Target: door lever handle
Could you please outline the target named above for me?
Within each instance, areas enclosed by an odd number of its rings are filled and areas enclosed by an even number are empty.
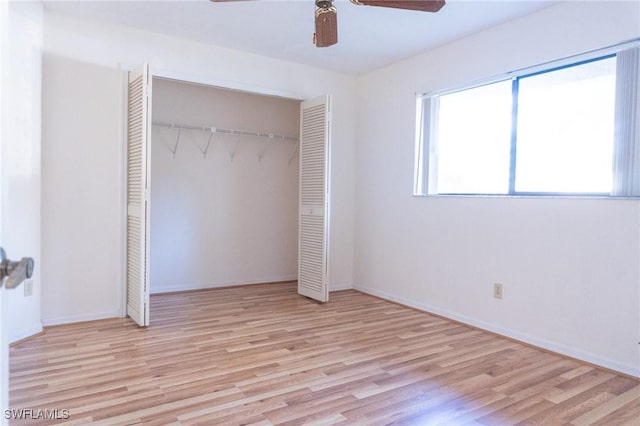
[[[4,250],[1,246],[0,249],[0,288],[3,282],[7,289],[13,289],[20,285],[23,281],[32,277],[34,266],[34,260],[29,257],[22,258],[20,261],[12,261],[8,259]]]

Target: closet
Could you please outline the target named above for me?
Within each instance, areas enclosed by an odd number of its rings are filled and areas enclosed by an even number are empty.
[[[233,285],[298,280],[298,293],[323,302],[328,301],[328,279],[330,129],[330,95],[302,101],[186,82],[152,76],[146,64],[129,72],[127,104],[127,162],[126,313],[141,326],[149,325],[149,294],[210,288]]]
[[[152,293],[297,279],[299,163],[298,144],[300,101],[154,78],[153,85],[150,214],[150,288]]]

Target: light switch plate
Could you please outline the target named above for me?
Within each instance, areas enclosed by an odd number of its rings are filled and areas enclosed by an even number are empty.
[[[24,281],[24,296],[27,297],[32,296],[33,294],[33,281],[32,279],[28,279]]]

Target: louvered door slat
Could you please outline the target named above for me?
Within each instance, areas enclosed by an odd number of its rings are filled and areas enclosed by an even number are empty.
[[[147,192],[148,170],[149,120],[150,103],[149,96],[150,78],[147,64],[129,73],[128,96],[127,145],[127,234],[126,238],[127,248],[127,270],[126,277],[127,315],[142,327],[149,324],[148,299],[148,208],[146,196]]]
[[[324,302],[328,301],[328,268],[329,182],[328,178],[330,122],[330,100],[329,95],[301,103],[300,171],[299,252],[298,293],[311,298]]]

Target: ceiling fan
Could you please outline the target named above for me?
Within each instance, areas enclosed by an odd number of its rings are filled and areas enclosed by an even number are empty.
[[[334,0],[315,0],[316,7],[315,18],[315,31],[313,39],[314,44],[318,47],[327,47],[336,44],[338,40],[337,33],[337,10],[334,4]],[[438,12],[445,4],[445,0],[350,0],[352,4],[360,5],[402,9],[430,12]],[[244,1],[242,0],[210,0],[216,2]]]

